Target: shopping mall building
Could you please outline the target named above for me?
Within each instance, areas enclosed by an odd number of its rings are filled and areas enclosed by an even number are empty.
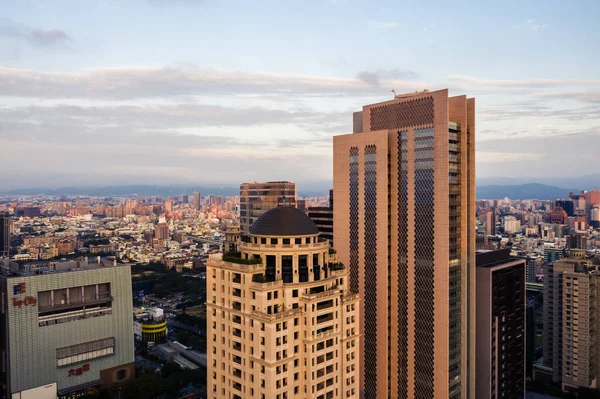
[[[59,262],[41,262],[22,265],[0,260],[0,292],[1,296],[0,331],[0,390],[2,398],[19,399],[38,399],[74,396],[91,388],[110,388],[135,377],[131,278],[130,267],[100,257]]]

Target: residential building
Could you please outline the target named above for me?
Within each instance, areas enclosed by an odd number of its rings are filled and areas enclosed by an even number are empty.
[[[34,398],[76,396],[90,387],[111,388],[135,377],[132,310],[132,292],[130,266],[99,259],[91,263],[86,258],[75,261],[34,263],[19,267],[15,264],[4,265],[0,278],[0,290],[4,299],[0,326],[0,353],[4,366],[0,370],[2,398]]]
[[[334,137],[334,241],[338,259],[350,268],[350,289],[358,291],[363,299],[359,319],[363,337],[361,341],[361,395],[367,398],[474,398],[475,387],[475,101],[464,96],[449,97],[447,90],[399,95],[390,101],[364,106],[362,112],[353,113],[354,133]]]
[[[295,207],[296,201],[296,184],[288,181],[278,181],[274,182],[258,183],[259,182],[244,183],[240,185],[240,232],[242,236],[247,236],[250,232],[250,228],[258,219],[262,214],[281,205],[285,205]]]
[[[165,212],[168,213],[172,213],[173,211],[173,200],[169,199],[165,200]]]
[[[349,273],[345,266],[330,260],[328,242],[318,238],[319,232],[308,216],[294,207],[277,207],[263,214],[253,225],[247,240],[239,242],[239,254],[210,255],[207,264],[207,384],[208,398],[214,399],[227,397],[232,399],[253,398],[359,398],[358,384],[359,372],[358,355],[360,328],[358,324],[358,295],[351,292],[348,285]]]
[[[477,300],[476,311],[477,315],[476,350],[476,399],[506,398],[523,398],[525,394],[525,374],[526,344],[525,325],[526,315],[525,260],[510,256],[511,248],[479,253],[476,257],[477,265]]]
[[[600,305],[597,301],[598,295],[598,273],[597,266],[592,265],[588,259],[564,258],[551,264],[547,264],[545,269],[544,294],[544,313],[543,347],[544,365],[552,369],[552,378],[554,382],[560,383],[563,390],[583,388],[597,388],[597,380],[600,366],[597,360],[596,349],[600,343],[596,325],[597,321],[596,309]]]
[[[308,207],[308,215],[317,227],[320,233],[320,237],[329,240],[330,244],[330,247],[334,248],[333,235],[333,190],[330,190],[329,206],[325,207]]]
[[[551,223],[554,224],[567,224],[568,222],[568,216],[566,211],[560,206],[556,206],[551,212],[550,215]]]
[[[159,223],[156,225],[155,232],[155,238],[161,240],[168,240],[170,237],[170,233],[168,224],[164,223]]]
[[[510,234],[520,233],[521,231],[521,222],[518,220],[513,216],[506,216],[504,219],[504,229],[505,233]]]

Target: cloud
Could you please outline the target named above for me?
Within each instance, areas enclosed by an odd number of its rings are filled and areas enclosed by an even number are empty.
[[[25,41],[32,45],[39,47],[46,47],[55,46],[61,44],[66,44],[72,41],[71,37],[63,31],[58,29],[36,29],[18,24],[9,19],[2,18],[0,21],[0,37],[7,37],[12,39]]]
[[[600,80],[561,79],[540,79],[542,78],[511,80],[503,80],[485,79],[463,75],[453,75],[446,78],[447,82],[456,83],[467,86],[488,87],[515,88],[534,88],[539,89],[566,86],[600,86]]]
[[[531,18],[519,23],[511,26],[515,29],[521,28],[525,28],[532,32],[537,31],[544,29],[545,29],[549,26],[547,24],[538,22],[536,19],[531,19]]]
[[[373,27],[379,29],[393,29],[397,27],[399,23],[394,22],[376,21],[370,20],[372,21],[368,21],[368,24]]]
[[[311,94],[380,94],[382,90],[372,87],[360,79],[270,73],[183,67],[137,67],[99,68],[77,73],[52,73],[33,70],[0,67],[0,93],[4,96],[55,98],[92,98],[125,99],[212,94],[230,95],[235,94],[272,94],[290,97]],[[396,89],[411,91],[422,84],[412,82],[394,81]]]
[[[410,79],[414,79],[419,76],[416,72],[407,70],[402,70],[398,68],[384,70],[386,69],[379,69],[375,71],[362,71],[358,73],[357,78],[362,81],[371,86],[381,86],[381,80],[387,80]]]

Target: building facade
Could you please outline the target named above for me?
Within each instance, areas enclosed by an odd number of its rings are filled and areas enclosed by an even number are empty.
[[[494,251],[478,253],[476,257],[477,261],[477,300],[476,311],[477,315],[476,350],[476,399],[504,398],[523,398],[525,394],[525,380],[526,336],[525,332],[526,310],[526,268],[524,259],[511,258],[509,248]]]
[[[1,371],[2,397],[16,399],[37,398],[68,395],[95,386],[107,388],[124,382],[135,377],[132,310],[132,293],[130,267],[103,261],[91,263],[82,260],[46,264],[40,268],[26,267],[12,270],[4,269],[4,275],[0,277],[0,288],[4,297],[0,338],[0,355],[5,366]]]
[[[285,181],[274,182],[258,183],[259,182],[244,183],[240,185],[240,231],[241,235],[246,236],[250,234],[250,228],[258,219],[262,214],[276,207],[281,204],[296,207],[296,183]]]
[[[359,366],[358,362],[359,334],[358,315],[359,297],[348,289],[349,272],[344,266],[330,258],[328,241],[318,239],[318,231],[307,215],[292,207],[278,207],[267,212],[253,225],[248,242],[240,242],[239,254],[211,255],[207,263],[207,384],[208,398],[215,399],[263,398],[267,399],[298,398],[358,398]]]
[[[308,207],[308,215],[317,227],[320,233],[320,237],[329,240],[330,244],[330,247],[334,248],[333,235],[333,190],[330,190],[329,207]]]
[[[365,106],[362,111],[354,114],[354,134],[334,136],[334,241],[339,260],[350,268],[350,289],[359,291],[362,298],[360,316],[361,338],[361,394],[367,398],[474,398],[475,298],[475,133],[475,102],[465,96],[449,97],[447,90],[398,95],[391,101]]]
[[[10,216],[6,213],[0,212],[0,257],[8,257],[10,252],[10,244],[11,240],[10,227]]]
[[[200,193],[198,192],[194,192],[193,194],[192,205],[194,210],[200,210],[201,208],[201,200]]]
[[[488,211],[486,215],[486,234],[490,236],[495,235],[496,233],[496,215],[495,211]]]
[[[565,258],[546,265],[544,275],[544,325],[543,336],[544,340],[543,353],[545,366],[551,368],[553,381],[561,384],[563,390],[583,388],[598,388],[598,376],[600,372],[600,365],[597,359],[597,348],[600,343],[597,331],[598,315],[598,273],[597,266],[592,265],[588,259]]]

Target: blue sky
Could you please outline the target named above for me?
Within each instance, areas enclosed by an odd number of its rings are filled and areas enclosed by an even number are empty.
[[[0,159],[0,168],[14,172],[0,178],[4,187],[81,184],[172,183],[233,184],[249,180],[286,179],[307,182],[331,180],[331,136],[351,132],[351,113],[366,104],[389,99],[391,87],[401,91],[449,88],[452,94],[466,94],[477,98],[477,175],[482,178],[519,175],[535,178],[597,172],[600,162],[595,150],[600,147],[600,5],[594,1],[503,1],[491,2],[314,0],[310,1],[123,0],[117,1],[0,1],[0,146],[9,150]]]

